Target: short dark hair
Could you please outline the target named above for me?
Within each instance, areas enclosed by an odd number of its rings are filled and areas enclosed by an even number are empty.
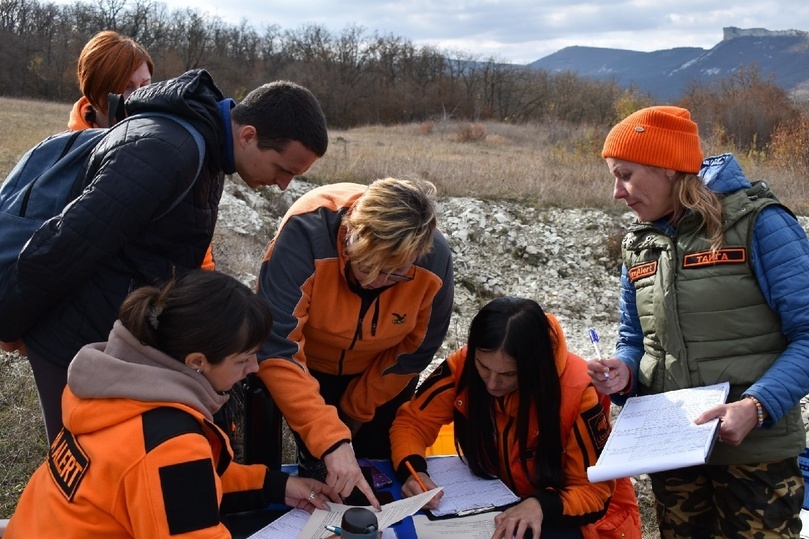
[[[204,354],[209,363],[216,364],[233,354],[251,351],[263,343],[272,328],[272,317],[265,299],[234,278],[219,272],[194,270],[178,278],[173,278],[161,287],[148,286],[136,289],[124,300],[119,312],[119,317],[124,327],[143,343],[153,347],[182,362],[188,354],[199,352]]]
[[[555,360],[554,345],[561,337],[554,334],[553,329],[540,305],[535,300],[513,297],[501,297],[490,302],[479,311],[470,324],[467,356],[458,389],[468,388],[469,419],[465,432],[459,433],[456,426],[456,436],[471,469],[477,475],[488,477],[496,475],[497,450],[493,443],[495,426],[492,421],[491,412],[493,401],[475,366],[476,350],[499,351],[516,360],[519,400],[516,430],[520,455],[526,455],[531,415],[536,414],[540,435],[536,456],[536,470],[532,481],[537,488],[564,488],[561,459],[562,449],[560,426],[561,388]],[[521,458],[521,464],[527,476],[531,478],[525,460]]]
[[[276,81],[261,86],[250,92],[231,112],[232,119],[240,125],[251,125],[256,129],[259,148],[283,151],[291,141],[298,141],[321,158],[328,148],[328,136],[326,120],[318,101],[309,90],[297,84],[287,81]]]

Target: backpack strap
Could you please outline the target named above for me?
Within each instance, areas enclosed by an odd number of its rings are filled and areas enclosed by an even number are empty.
[[[205,156],[205,142],[201,134],[197,129],[192,126],[189,122],[182,118],[174,115],[160,112],[143,112],[127,118],[127,120],[139,117],[160,117],[167,118],[179,124],[187,130],[193,137],[198,149],[198,164],[194,179],[186,188],[180,196],[171,204],[169,208],[154,220],[162,218],[177,206],[191,190],[199,177],[203,164]]]
[[[32,180],[26,188],[20,207],[19,214],[20,217],[25,217],[29,201],[34,187],[41,175]],[[80,135],[82,131],[75,131],[69,137],[62,151],[54,163],[54,165],[64,158],[71,149]]]

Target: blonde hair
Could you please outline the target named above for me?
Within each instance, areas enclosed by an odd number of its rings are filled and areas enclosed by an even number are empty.
[[[721,201],[715,192],[709,189],[699,177],[690,173],[676,172],[678,176],[673,187],[677,208],[671,223],[676,226],[689,210],[699,216],[701,220],[700,228],[704,228],[712,251],[718,251],[724,245],[723,213]]]
[[[346,252],[351,262],[363,267],[362,271],[367,274],[366,284],[377,278],[383,268],[397,268],[406,265],[428,253],[432,247],[433,233],[437,226],[436,213],[433,198],[437,191],[432,183],[424,180],[387,178],[373,181],[342,220],[348,231]]]

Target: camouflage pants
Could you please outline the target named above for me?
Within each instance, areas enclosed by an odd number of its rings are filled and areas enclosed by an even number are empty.
[[[800,512],[804,494],[804,483],[796,458],[790,458],[782,461],[755,465],[699,466],[650,474],[652,486],[656,501],[656,512],[661,539],[678,538],[704,539],[709,538],[799,538],[801,529]]]

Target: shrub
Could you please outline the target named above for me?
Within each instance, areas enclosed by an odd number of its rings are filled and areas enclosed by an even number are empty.
[[[802,115],[793,121],[779,125],[773,132],[770,150],[770,155],[776,165],[787,170],[796,170],[802,172],[809,170],[809,117]]]
[[[424,136],[428,135],[433,133],[436,123],[434,120],[429,120],[421,123],[418,128],[418,134]]]
[[[483,140],[486,136],[485,129],[482,124],[477,123],[475,124],[461,124],[456,131],[456,141],[461,142],[474,142]]]

